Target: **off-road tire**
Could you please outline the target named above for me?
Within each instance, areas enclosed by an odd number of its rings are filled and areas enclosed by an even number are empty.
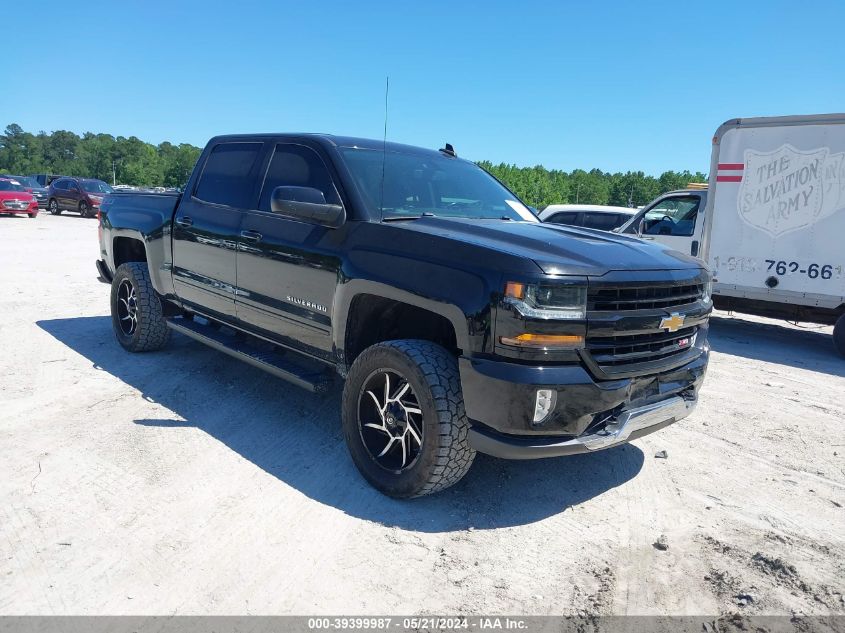
[[[373,345],[362,352],[352,365],[345,382],[342,404],[342,424],[348,448],[355,465],[368,482],[385,495],[398,498],[413,498],[439,492],[457,483],[468,472],[476,453],[469,445],[468,436],[470,425],[466,417],[458,368],[455,357],[442,347],[434,343],[422,340],[393,340]],[[423,438],[419,455],[413,464],[399,472],[387,470],[375,461],[364,445],[359,428],[359,399],[367,378],[380,368],[398,372],[410,383],[422,411]]]
[[[170,330],[166,323],[160,298],[153,288],[150,278],[147,264],[143,262],[129,262],[120,265],[116,270],[112,283],[110,302],[113,328],[118,342],[129,352],[142,352],[158,350],[165,346],[169,340]],[[127,335],[122,330],[118,314],[118,290],[126,279],[135,289],[137,324],[133,332]]]
[[[842,314],[838,319],[834,327],[833,336],[835,346],[840,355],[845,356],[845,314]]]

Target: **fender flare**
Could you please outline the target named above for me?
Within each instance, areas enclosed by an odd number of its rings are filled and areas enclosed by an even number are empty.
[[[332,333],[334,348],[339,351],[345,351],[349,311],[353,301],[359,295],[368,294],[418,307],[446,318],[453,327],[458,348],[465,351],[469,349],[469,335],[466,317],[463,312],[457,305],[425,297],[378,282],[362,279],[353,279],[337,287],[337,293],[332,306],[332,323],[336,324]]]

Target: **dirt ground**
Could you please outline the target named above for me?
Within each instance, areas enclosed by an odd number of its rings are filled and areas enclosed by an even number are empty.
[[[699,408],[689,419],[628,445],[590,455],[530,462],[506,462],[480,455],[468,476],[455,488],[433,497],[403,503],[382,497],[364,482],[349,460],[339,427],[339,390],[315,396],[178,335],[164,352],[130,356],[114,340],[108,315],[108,287],[96,281],[96,221],[41,215],[37,219],[0,217],[0,614],[725,614],[845,614],[845,362],[834,352],[828,328],[717,314],[710,333],[714,352]]]

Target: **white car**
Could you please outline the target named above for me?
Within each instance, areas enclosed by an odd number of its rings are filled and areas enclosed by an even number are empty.
[[[559,205],[550,205],[538,214],[541,221],[579,227],[611,231],[627,222],[637,213],[638,209],[625,207],[597,205],[563,204]]]

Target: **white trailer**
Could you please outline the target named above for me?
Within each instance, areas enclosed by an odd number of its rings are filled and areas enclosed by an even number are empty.
[[[835,325],[834,340],[838,351],[845,356],[845,114],[734,119],[721,125],[714,135],[708,189],[691,189],[664,194],[646,207],[619,231],[635,233],[704,259],[714,271],[714,302],[717,307],[747,313]]]

